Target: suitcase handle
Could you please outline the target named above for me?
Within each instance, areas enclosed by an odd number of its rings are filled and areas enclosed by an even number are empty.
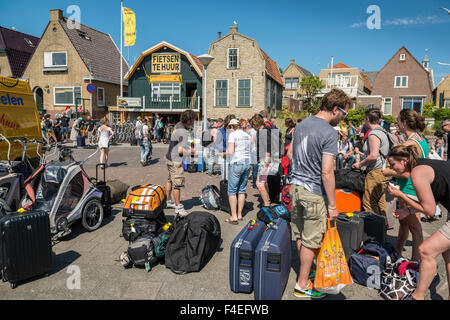
[[[96,167],[96,179],[97,183],[99,181],[98,176],[98,168],[100,165],[103,169],[103,181],[107,182],[106,181],[106,164],[97,164]]]
[[[247,267],[252,268],[253,266],[253,255],[251,251],[245,250],[240,250],[239,257],[239,266],[243,267]],[[246,263],[242,261],[245,260],[249,261],[249,263]]]
[[[267,271],[276,272],[281,272],[281,254],[267,254],[267,260],[266,269]],[[273,266],[269,266],[270,263]]]

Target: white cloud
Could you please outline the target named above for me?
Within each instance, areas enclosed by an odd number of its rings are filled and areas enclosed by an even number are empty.
[[[419,25],[427,25],[431,24],[450,23],[450,18],[446,17],[448,16],[433,15],[431,16],[420,16],[416,17],[396,18],[382,21],[380,24],[388,26],[398,26]],[[353,28],[357,28],[365,26],[367,22],[361,22],[359,23],[354,23],[349,27]]]

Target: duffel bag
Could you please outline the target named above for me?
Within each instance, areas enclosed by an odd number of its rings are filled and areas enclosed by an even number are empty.
[[[208,210],[219,210],[220,194],[219,189],[214,185],[206,185],[202,190],[200,197],[200,200],[204,208]]]
[[[150,219],[157,219],[163,211],[166,201],[165,187],[158,185],[153,185],[147,184],[145,185],[140,185],[132,188],[131,191],[126,198],[122,214],[123,217],[136,217]]]
[[[106,185],[110,188],[111,202],[112,204],[120,202],[122,199],[126,198],[129,185],[121,181],[116,179],[117,180],[110,180],[106,181]]]
[[[144,235],[131,242],[127,248],[126,255],[128,259],[128,263],[126,264],[123,262],[127,261],[124,256],[125,253],[121,255],[121,259],[123,267],[130,267],[133,265],[137,267],[145,267],[146,271],[151,271],[152,267],[159,262],[160,258],[156,256],[155,250],[159,245],[161,241],[161,236],[156,236]]]
[[[381,279],[379,295],[386,300],[401,300],[413,293],[417,285],[419,273],[418,274],[419,267],[419,263],[402,257],[393,263],[388,262],[385,269],[381,275]]]
[[[289,210],[282,204],[278,205],[276,205],[271,207],[267,207],[263,206],[258,212],[257,215],[257,219],[265,223],[265,224],[269,224],[273,222],[275,220],[279,218],[285,219],[286,221],[290,222],[291,218],[291,216]]]
[[[123,238],[127,241],[133,241],[139,237],[145,235],[156,236],[164,225],[166,221],[165,216],[161,214],[161,218],[159,219],[150,220],[137,218],[128,218],[123,220],[122,231]]]
[[[381,243],[373,241],[374,242],[368,242],[364,244],[361,250],[352,254],[350,258],[350,272],[355,283],[375,289],[380,289],[381,275],[385,269],[386,265],[397,259],[395,251],[392,245],[388,243]]]
[[[168,240],[165,253],[165,266],[177,274],[183,274],[191,272],[198,272],[208,263],[218,248],[221,242],[221,230],[219,220],[214,216],[208,212],[192,212],[177,222]]]
[[[340,170],[335,170],[334,175],[335,173],[335,179],[336,189],[348,189],[359,192],[361,195],[364,193],[365,179],[366,176],[363,172],[350,169],[338,169]]]

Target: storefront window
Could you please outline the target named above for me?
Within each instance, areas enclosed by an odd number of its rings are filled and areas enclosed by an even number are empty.
[[[172,101],[180,101],[181,93],[181,87],[180,83],[172,83],[168,82],[166,83],[153,83],[152,86],[152,101],[162,102],[166,102],[170,101],[171,96],[172,97]]]

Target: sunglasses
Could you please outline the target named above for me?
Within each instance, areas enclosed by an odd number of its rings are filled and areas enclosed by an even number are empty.
[[[339,107],[338,108],[339,110],[343,112],[345,118],[348,114],[348,112],[347,112],[343,109]]]

